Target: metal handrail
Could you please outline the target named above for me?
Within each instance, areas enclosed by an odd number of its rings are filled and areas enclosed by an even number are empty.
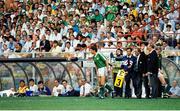
[[[175,63],[175,62],[170,59],[166,58],[163,57],[162,59],[166,60],[174,64],[179,71],[180,71],[180,69],[179,65]]]
[[[11,76],[13,80],[14,89],[16,92],[16,90],[15,77],[14,77],[12,69],[7,65],[4,63],[0,63],[7,68],[10,73]]]

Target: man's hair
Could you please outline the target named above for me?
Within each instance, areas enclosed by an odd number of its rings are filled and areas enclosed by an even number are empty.
[[[171,27],[172,26],[168,24],[166,27],[167,29],[168,27],[171,28]]]
[[[54,43],[58,44],[58,41],[54,40]]]
[[[82,44],[81,46],[82,48],[86,48],[88,46],[86,44]]]
[[[67,80],[62,80],[62,83],[65,82],[67,83]]]
[[[59,84],[59,79],[55,79],[54,81],[57,81]]]
[[[138,52],[141,53],[141,49],[139,48],[137,48]]]
[[[122,54],[123,50],[119,48],[116,50],[119,50]]]
[[[62,39],[67,39],[67,37],[66,36],[62,36]]]
[[[29,82],[32,82],[30,81],[34,82],[34,79],[29,79]]]
[[[72,44],[68,41],[67,40],[66,44],[70,44],[70,45]]]
[[[43,84],[43,81],[39,81],[38,84]]]
[[[95,51],[96,53],[97,51],[97,47],[96,46],[92,46],[91,49]]]
[[[24,80],[20,80],[19,83],[23,82],[24,83],[26,82]]]
[[[22,47],[22,44],[20,43],[16,43],[21,47]]]
[[[156,47],[154,45],[150,43],[151,44],[147,44],[152,48]]]
[[[86,82],[86,79],[82,79],[80,80]]]
[[[95,12],[99,12],[98,8],[97,10],[96,8]]]
[[[173,81],[175,81],[178,85],[178,80],[174,79]]]
[[[129,47],[126,49],[132,51],[132,48]]]

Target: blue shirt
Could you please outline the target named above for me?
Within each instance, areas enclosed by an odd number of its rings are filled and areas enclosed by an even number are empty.
[[[172,87],[171,86],[170,91],[173,95],[180,96],[180,89],[177,85],[176,87]]]
[[[122,65],[122,69],[123,67],[125,71],[132,72],[134,71],[134,67],[136,63],[136,57],[135,56],[131,56],[127,57],[129,56],[124,56],[122,60],[123,61]],[[129,67],[131,68],[128,68]]]
[[[38,90],[38,91],[40,95],[51,95],[51,92],[49,88],[45,86],[44,87],[40,89],[39,87]]]
[[[78,25],[74,25],[73,27],[73,31],[79,33],[79,29]]]

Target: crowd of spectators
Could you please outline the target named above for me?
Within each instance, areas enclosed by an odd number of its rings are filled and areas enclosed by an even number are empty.
[[[161,46],[163,50],[174,49],[179,49],[180,45],[179,44],[180,31],[179,20],[179,0],[161,0],[157,3],[156,0],[85,0],[0,0],[0,54],[7,54],[11,52],[65,52],[86,51],[91,44],[96,44],[100,48],[119,48],[123,49],[127,47],[134,47],[139,46],[141,42],[150,42],[156,45]]]

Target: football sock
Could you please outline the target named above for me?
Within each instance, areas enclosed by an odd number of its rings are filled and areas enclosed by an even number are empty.
[[[105,84],[105,88],[108,89],[109,92],[112,92],[114,90],[109,86],[111,85]]]

